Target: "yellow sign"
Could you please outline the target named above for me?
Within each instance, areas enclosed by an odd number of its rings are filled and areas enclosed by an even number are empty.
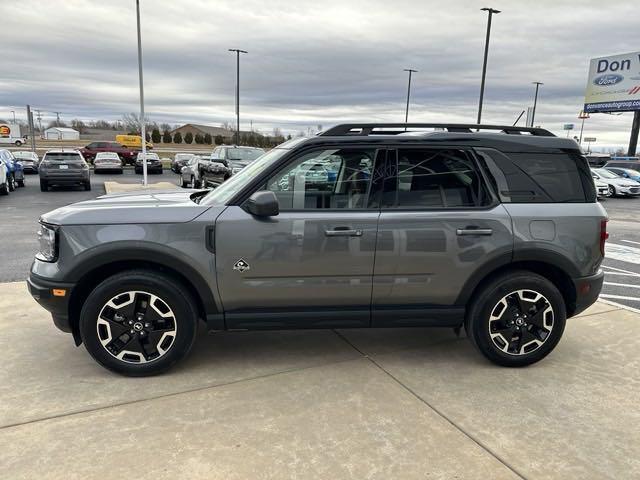
[[[5,137],[9,137],[11,132],[10,127],[7,125],[0,125],[0,136]]]

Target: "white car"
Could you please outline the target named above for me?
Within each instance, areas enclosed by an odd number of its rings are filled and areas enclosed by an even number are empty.
[[[0,195],[8,195],[9,193],[8,170],[7,166],[1,158],[0,161]]]
[[[640,195],[640,183],[634,180],[625,178],[617,175],[614,173],[604,168],[595,168],[591,170],[593,178],[607,184],[609,192],[609,196],[617,196],[621,195],[628,196],[636,196]]]
[[[609,186],[601,180],[597,178],[595,174],[592,171],[592,176],[597,195],[598,198],[607,197],[610,195],[609,192]]]
[[[100,171],[110,171],[114,170],[119,172],[121,174],[123,173],[123,169],[122,162],[120,158],[117,153],[111,152],[100,152],[95,155],[94,161],[94,172],[97,173]]]

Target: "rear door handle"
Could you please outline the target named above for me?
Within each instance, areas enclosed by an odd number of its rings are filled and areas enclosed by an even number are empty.
[[[351,229],[348,227],[337,227],[332,230],[325,230],[325,235],[329,237],[347,236],[356,237],[360,237],[363,235],[363,231],[360,229]]]
[[[493,230],[489,228],[480,228],[468,227],[463,229],[457,229],[455,233],[459,236],[467,236],[478,235],[489,236],[493,234]]]

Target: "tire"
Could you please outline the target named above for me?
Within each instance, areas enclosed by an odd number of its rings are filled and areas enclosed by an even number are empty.
[[[44,192],[47,192],[48,190],[48,182],[45,180],[40,179],[40,190]]]
[[[84,189],[86,191],[91,191],[91,185],[90,181],[87,181],[83,183]]]
[[[609,197],[613,198],[614,197],[617,195],[615,187],[613,185],[609,185]]]
[[[8,175],[7,178],[7,182],[9,191],[11,192],[15,191],[16,187],[15,182],[13,175]]]
[[[180,177],[180,182],[179,182],[182,188],[189,188],[189,183]]]
[[[566,322],[566,307],[563,297],[554,284],[540,275],[527,271],[514,271],[499,276],[488,283],[474,296],[466,316],[465,327],[468,335],[474,345],[487,359],[496,364],[508,367],[523,367],[539,361],[545,357],[555,348],[563,334]]]
[[[112,371],[129,376],[145,376],[158,374],[167,370],[189,353],[195,341],[197,330],[197,312],[194,307],[195,301],[183,285],[171,277],[148,270],[131,270],[109,277],[95,288],[86,299],[81,311],[79,325],[80,334],[86,349],[99,364]],[[119,309],[112,308],[118,303],[123,304]],[[144,317],[136,316],[143,311]],[[145,300],[149,303],[144,307]]]
[[[134,168],[135,175],[136,174],[142,174],[142,170],[137,168]]]
[[[25,187],[25,179],[20,179],[22,180],[17,180],[17,182],[16,182],[18,187]]]
[[[23,144],[23,142],[19,140],[18,139],[15,143],[15,146],[18,147],[22,146]]]
[[[7,182],[4,182],[6,183],[0,184],[0,195],[5,196],[9,194],[9,190],[8,187]]]

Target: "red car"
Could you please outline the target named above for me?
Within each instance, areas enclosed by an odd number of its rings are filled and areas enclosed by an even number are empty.
[[[134,164],[138,152],[123,146],[116,142],[92,142],[80,150],[85,160],[92,162],[98,152],[110,152],[117,153],[124,164]]]

